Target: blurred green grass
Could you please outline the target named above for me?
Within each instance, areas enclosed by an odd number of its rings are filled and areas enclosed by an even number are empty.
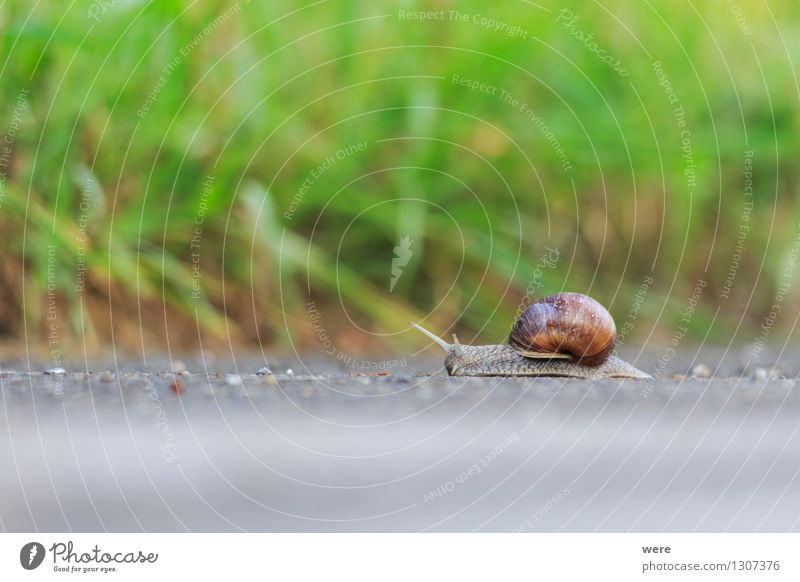
[[[0,132],[6,132],[21,91],[28,92],[4,181],[0,223],[4,243],[0,281],[0,335],[46,343],[48,284],[57,296],[59,332],[63,341],[105,346],[113,328],[116,342],[135,346],[141,341],[196,342],[198,326],[208,341],[317,344],[306,306],[310,297],[324,307],[325,327],[346,350],[373,348],[372,334],[385,341],[418,341],[402,331],[410,317],[493,341],[504,336],[533,278],[537,295],[567,289],[588,292],[610,307],[619,324],[630,315],[641,282],[654,277],[631,336],[669,338],[680,323],[698,279],[709,282],[686,333],[695,340],[752,340],[779,291],[798,221],[798,57],[800,21],[796,2],[589,3],[375,2],[154,2],[36,3],[12,0],[0,6]],[[688,188],[676,115],[652,65],[659,60],[684,111],[697,183]],[[412,255],[393,291],[388,291],[394,248],[405,234],[412,238]],[[575,29],[587,34],[630,73],[620,76],[574,35]],[[745,153],[753,151],[753,213],[743,222]],[[791,328],[800,304],[800,285],[785,293],[780,327]],[[749,227],[729,296],[722,296],[743,223]],[[512,36],[472,21],[475,14],[518,26],[526,36]],[[422,22],[399,18],[399,11],[443,10],[444,19]],[[76,290],[77,263],[83,254],[88,268],[86,289]],[[547,246],[560,250],[556,266],[537,269]],[[494,95],[453,82],[454,75],[486,84]],[[571,30],[558,15],[563,8],[579,16]],[[338,159],[336,151],[361,142],[366,148]],[[524,102],[547,127],[536,126],[519,107]],[[742,13],[751,35],[744,34],[733,7]],[[203,183],[212,176],[213,194],[204,198]],[[449,18],[450,9],[468,16],[467,23]],[[202,229],[197,249],[190,244],[195,227]],[[335,161],[315,179],[316,170],[331,156]],[[55,244],[54,264],[48,269],[48,244]],[[565,153],[560,158],[548,129]]]

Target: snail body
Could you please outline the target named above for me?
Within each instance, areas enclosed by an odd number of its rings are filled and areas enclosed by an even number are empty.
[[[450,376],[555,376],[594,379],[612,377],[646,379],[650,376],[611,354],[616,340],[616,331],[613,319],[606,309],[591,297],[577,293],[561,293],[544,298],[530,305],[514,324],[507,345],[463,346],[455,337],[452,345],[417,325],[412,324],[446,350],[445,368]]]

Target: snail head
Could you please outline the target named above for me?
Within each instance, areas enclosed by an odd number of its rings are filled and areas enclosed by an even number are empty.
[[[436,343],[446,351],[446,355],[444,364],[449,375],[456,375],[459,368],[466,368],[473,364],[479,363],[479,357],[471,347],[462,345],[458,340],[455,334],[453,334],[453,345],[447,342],[414,322],[410,322],[411,325],[423,333]]]

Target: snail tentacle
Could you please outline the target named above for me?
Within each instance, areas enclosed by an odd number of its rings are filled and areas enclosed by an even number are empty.
[[[442,347],[445,351],[449,351],[452,347],[452,345],[446,342],[446,341],[414,322],[408,322],[412,326],[423,333],[436,343]]]

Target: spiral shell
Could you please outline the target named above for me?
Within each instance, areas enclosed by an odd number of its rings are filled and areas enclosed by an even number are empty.
[[[575,363],[587,366],[598,366],[607,360],[614,347],[616,339],[616,328],[610,313],[597,301],[583,294],[571,292],[565,292],[545,297],[530,305],[514,324],[509,339],[509,345],[519,354],[532,358],[570,357]]]

